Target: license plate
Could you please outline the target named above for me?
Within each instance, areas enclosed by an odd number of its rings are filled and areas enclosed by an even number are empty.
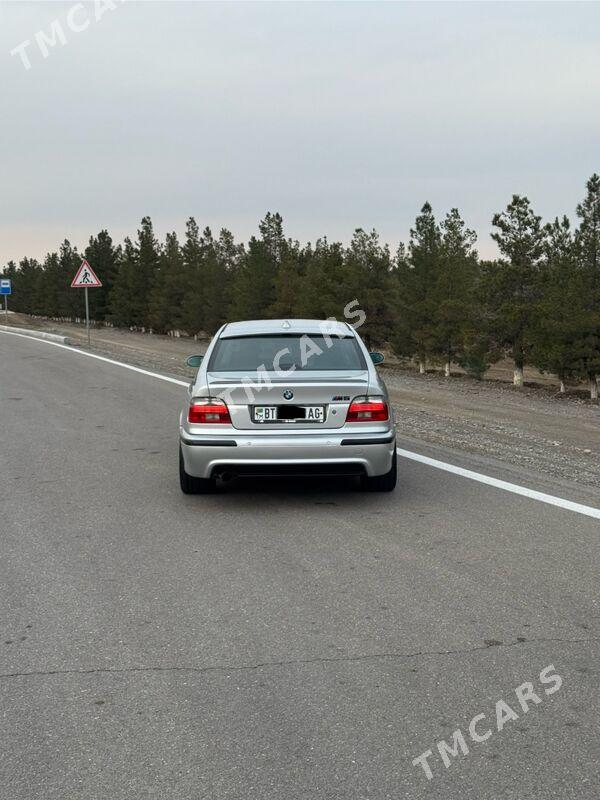
[[[286,408],[284,405],[282,414],[279,414],[279,406],[254,406],[254,423],[261,423],[276,422],[287,423],[304,422],[323,423],[325,416],[325,408],[322,406],[300,406],[296,408],[300,413],[293,418],[288,417],[286,413]]]

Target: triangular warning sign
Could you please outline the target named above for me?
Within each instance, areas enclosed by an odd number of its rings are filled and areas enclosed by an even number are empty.
[[[85,258],[81,264],[71,284],[71,288],[88,288],[101,287],[102,283],[98,278]]]

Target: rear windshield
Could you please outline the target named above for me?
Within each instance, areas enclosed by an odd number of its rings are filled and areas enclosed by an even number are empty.
[[[363,370],[367,367],[355,337],[326,337],[320,334],[277,334],[267,335],[235,337],[219,339],[212,354],[208,371],[225,372],[233,371],[254,372],[261,368],[271,371],[288,371],[293,369],[302,371],[351,370]]]

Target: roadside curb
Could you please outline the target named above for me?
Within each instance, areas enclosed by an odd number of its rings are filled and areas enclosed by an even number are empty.
[[[5,331],[11,333],[18,333],[25,336],[54,342],[70,346],[71,342],[68,337],[50,333],[35,331],[4,325],[0,325],[0,331]]]

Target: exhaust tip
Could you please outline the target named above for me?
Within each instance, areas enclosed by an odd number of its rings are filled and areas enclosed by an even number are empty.
[[[219,476],[221,480],[222,481],[227,483],[232,481],[235,477],[235,474],[228,470],[224,470],[226,471],[221,472]]]

